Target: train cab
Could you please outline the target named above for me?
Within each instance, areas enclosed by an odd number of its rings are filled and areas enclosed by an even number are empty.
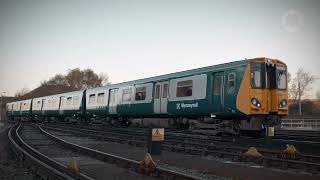
[[[237,106],[240,111],[247,115],[247,121],[241,121],[241,129],[248,130],[260,130],[266,126],[272,126],[280,123],[281,117],[288,115],[288,102],[287,79],[287,66],[282,62],[278,60],[274,59],[260,58],[256,58],[251,60],[248,64],[246,70],[238,95],[237,100]]]

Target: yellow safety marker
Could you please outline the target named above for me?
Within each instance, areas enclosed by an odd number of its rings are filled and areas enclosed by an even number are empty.
[[[69,162],[67,168],[70,170],[76,172],[74,173],[79,173],[80,171],[79,165],[78,164],[75,158],[73,157]]]
[[[164,128],[153,128],[152,131],[152,141],[164,141]]]
[[[265,130],[267,131],[267,136],[272,137],[274,136],[274,127],[269,127]]]
[[[256,157],[262,157],[262,154],[259,153],[255,147],[250,147],[244,154],[245,156]]]

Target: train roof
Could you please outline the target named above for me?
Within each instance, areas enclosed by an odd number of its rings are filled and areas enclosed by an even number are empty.
[[[103,89],[111,89],[125,86],[129,84],[131,85],[142,84],[149,83],[147,82],[162,81],[169,80],[174,78],[181,77],[189,76],[197,74],[205,73],[209,71],[217,71],[236,67],[245,65],[252,61],[252,60],[263,59],[267,59],[263,57],[258,57],[260,58],[247,59],[235,61],[209,66],[194,69],[176,72],[152,77],[135,80],[118,83],[105,86],[86,89],[91,92]],[[75,91],[46,96],[34,98],[33,99],[45,99],[45,98],[61,96],[74,94],[78,94],[86,90],[77,90],[79,91]],[[10,102],[12,103],[16,103],[26,101],[28,100],[21,100],[23,101]],[[284,63],[278,60],[280,62],[284,64]]]
[[[204,73],[210,71],[215,71],[220,70],[237,67],[240,66],[245,65],[251,60],[246,59],[245,60],[241,60],[215,65],[198,68],[194,69],[176,72],[168,74],[162,75],[146,78],[130,81],[113,84],[105,86],[103,87],[110,89],[118,87],[125,86],[128,84],[142,84],[155,81],[168,80],[173,78],[180,77],[191,76],[191,75]]]

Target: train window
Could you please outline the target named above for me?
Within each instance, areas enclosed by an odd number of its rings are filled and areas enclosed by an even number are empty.
[[[98,93],[97,100],[97,104],[101,104],[99,105],[104,104],[104,102],[105,94],[103,93]]]
[[[123,92],[122,97],[122,101],[125,102],[131,101],[131,99],[132,89],[130,88],[128,89],[124,89]]]
[[[251,75],[250,73],[251,84],[252,88],[263,88],[264,85],[265,87],[265,79],[264,81],[265,75],[266,74],[261,72],[265,72],[265,65],[266,64],[257,62],[258,63],[252,63],[251,66]]]
[[[213,86],[214,84],[213,91],[213,95],[220,95],[221,93],[222,80],[222,76],[218,75],[219,76],[215,76],[214,79]]]
[[[156,85],[155,92],[155,97],[153,98],[158,99],[159,99],[160,95],[160,85]]]
[[[235,89],[235,73],[229,73],[228,76],[228,85],[227,86],[228,90],[227,88],[228,92],[227,90],[228,94],[229,94],[233,93]]]
[[[253,87],[257,88],[261,88],[261,72],[259,70],[255,70],[251,72],[251,83]]]
[[[277,65],[277,85],[278,89],[279,89],[283,90],[287,88],[287,83],[286,70],[285,66],[279,65]]]
[[[162,98],[167,98],[168,96],[168,84],[166,83],[162,85],[164,86],[163,87]]]
[[[137,87],[136,90],[135,96],[135,100],[138,101],[145,100],[146,98],[146,87]]]
[[[95,94],[91,94],[90,96],[89,94],[89,99],[88,104],[90,105],[95,104]]]
[[[181,81],[177,83],[177,86],[176,97],[187,97],[192,96],[193,82],[192,80],[187,80],[185,81]]]
[[[57,103],[57,101],[58,100],[54,99],[52,101],[52,107],[55,107]]]
[[[79,96],[73,96],[73,106],[77,106],[79,103]]]
[[[52,107],[52,101],[50,100],[48,100],[47,107]]]
[[[66,105],[67,107],[71,106],[72,101],[72,97],[68,97],[67,100]]]

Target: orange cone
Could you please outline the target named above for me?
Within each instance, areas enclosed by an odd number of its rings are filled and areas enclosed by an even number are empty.
[[[257,157],[261,157],[262,156],[257,150],[255,147],[251,147],[243,154],[246,156]]]
[[[140,162],[140,168],[146,170],[147,172],[151,172],[155,170],[156,166],[156,164],[153,160],[150,154],[148,153],[143,157],[145,158],[141,161]]]
[[[286,158],[290,158],[288,157],[293,158],[294,158],[298,156],[299,154],[300,156],[300,152],[293,146],[295,145],[286,144],[286,149],[283,151],[285,159]]]

